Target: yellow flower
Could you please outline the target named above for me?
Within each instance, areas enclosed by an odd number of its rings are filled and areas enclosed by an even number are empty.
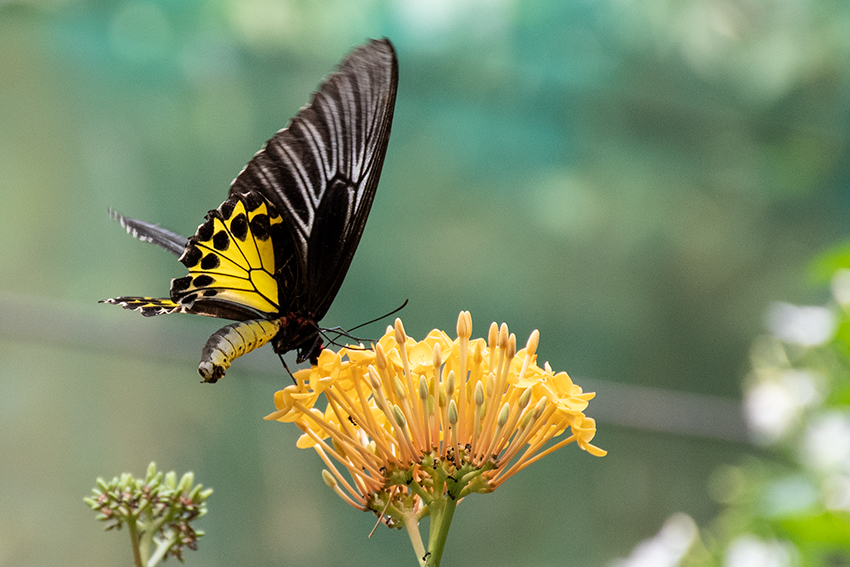
[[[516,339],[506,326],[491,325],[488,339],[470,339],[472,326],[469,312],[459,314],[456,340],[435,329],[420,343],[407,338],[400,320],[370,349],[346,346],[339,351],[323,350],[315,367],[295,372],[296,383],[275,394],[276,411],[265,419],[296,423],[304,432],[297,446],[314,449],[328,466],[324,479],[342,498],[360,510],[371,510],[390,523],[417,521],[437,508],[436,503],[447,496],[454,502],[473,492],[490,492],[522,469],[550,453],[573,442],[592,455],[604,456],[607,452],[591,444],[596,431],[595,421],[582,413],[595,394],[583,392],[565,372],[553,373],[547,362],[542,369],[535,362],[540,333],[534,330],[525,348],[516,352]],[[324,411],[315,407],[322,395],[327,402]]]

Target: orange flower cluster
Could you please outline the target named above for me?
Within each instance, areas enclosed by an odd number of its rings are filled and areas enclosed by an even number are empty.
[[[447,493],[456,501],[472,492],[491,492],[512,475],[554,451],[573,442],[592,455],[604,456],[607,452],[591,444],[596,431],[595,421],[582,413],[595,394],[583,392],[564,372],[554,373],[547,362],[542,368],[535,363],[539,334],[534,330],[524,350],[516,351],[516,339],[504,325],[491,324],[489,338],[470,340],[472,327],[470,313],[461,312],[457,326],[457,340],[436,329],[419,343],[406,337],[400,320],[369,350],[349,346],[337,352],[324,349],[316,366],[295,373],[297,383],[275,394],[276,411],[265,419],[296,423],[304,432],[297,446],[315,449],[328,467],[324,480],[353,507],[398,519],[401,509],[425,515],[430,501]],[[314,407],[322,395],[327,401],[324,411]]]

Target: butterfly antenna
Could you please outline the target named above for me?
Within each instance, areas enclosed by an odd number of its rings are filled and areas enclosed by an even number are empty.
[[[338,341],[341,337],[345,337],[350,340],[358,342],[372,342],[373,340],[354,336],[351,332],[381,320],[398,312],[408,304],[409,300],[405,300],[401,306],[379,317],[356,326],[350,329],[346,330],[341,327],[325,328],[316,328],[317,333],[327,340],[328,343],[337,347],[344,347]],[[328,333],[335,333],[335,337],[331,338]],[[349,348],[358,349],[359,347],[350,346]]]
[[[359,342],[374,342],[374,340],[356,337],[350,333],[355,330],[379,321],[398,312],[408,304],[409,300],[406,299],[399,307],[379,317],[346,330],[341,327],[325,328],[315,326],[316,336],[325,339],[328,345],[332,345],[338,348],[346,347],[352,350],[367,350],[366,348],[352,345],[345,345],[339,342],[340,337],[344,337],[352,341]],[[282,355],[279,354],[282,364],[297,385],[297,382],[287,365]],[[330,336],[333,332],[333,337]]]
[[[334,327],[336,328],[322,329],[318,329],[317,333],[328,342],[326,343],[340,348],[346,346],[337,341],[343,336],[352,341],[361,342],[368,341],[367,339],[359,338],[352,335],[340,327]],[[331,338],[328,333],[335,333],[335,337]],[[348,348],[358,348],[356,347],[348,346]]]
[[[361,324],[341,333],[343,335],[353,339],[357,340],[348,333],[352,333],[351,332],[363,327],[379,321],[385,318],[393,315],[397,313],[403,309],[408,303],[410,299],[406,299],[403,304],[398,307],[390,312],[376,318],[370,321]]]

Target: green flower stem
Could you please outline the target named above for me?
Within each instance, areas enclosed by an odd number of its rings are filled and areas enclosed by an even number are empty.
[[[172,534],[170,538],[160,540],[155,537],[162,527],[171,521],[174,516],[173,510],[169,508],[167,513],[156,520],[150,520],[141,524],[141,535],[139,521],[135,518],[128,523],[133,543],[134,560],[136,558],[138,567],[150,567],[160,563],[176,541],[176,534]],[[151,504],[148,502],[141,508],[141,512],[151,517],[155,517]],[[155,551],[151,552],[155,545]]]
[[[457,502],[450,494],[445,494],[442,498],[436,499],[432,502],[431,507],[430,529],[428,554],[426,558],[425,567],[439,567],[445,544]]]
[[[424,545],[422,541],[418,526],[418,519],[415,513],[407,512],[401,515],[418,560],[421,567],[425,567],[424,557],[426,553]]]
[[[160,540],[154,539],[154,541],[157,545],[157,549],[148,561],[148,565],[156,565],[160,562],[171,547],[175,543],[176,535],[172,535],[171,539]]]
[[[147,567],[143,561],[140,548],[140,541],[135,518],[133,518],[127,521],[129,534],[131,539],[131,545],[133,553],[135,567]]]
[[[425,518],[430,516],[430,507],[427,505],[421,508],[416,514],[416,518],[417,522],[420,522]]]
[[[161,523],[148,521],[143,527],[143,531],[140,545],[145,567],[157,564],[157,561],[151,561],[151,553],[152,545],[157,543],[155,542],[154,537]],[[151,511],[145,510],[149,513]]]
[[[430,493],[424,489],[422,487],[418,482],[414,481],[408,484],[409,488],[422,499],[424,503],[429,504],[433,499]]]

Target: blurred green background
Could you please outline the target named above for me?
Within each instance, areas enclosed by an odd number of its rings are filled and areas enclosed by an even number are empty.
[[[718,512],[706,486],[712,470],[751,452],[736,406],[750,343],[763,329],[763,312],[772,301],[822,301],[827,292],[805,280],[805,268],[814,255],[848,236],[848,135],[850,128],[850,6],[829,0],[538,0],[323,0],[189,0],[151,1],[1,0],[0,16],[0,511],[0,565],[130,565],[126,533],[106,535],[82,501],[97,477],[143,471],[152,459],[163,469],[194,470],[198,481],[215,489],[199,552],[188,554],[186,565],[413,565],[408,536],[382,528],[367,540],[375,517],[353,511],[325,487],[315,453],[295,449],[295,428],[265,421],[275,391],[289,383],[270,348],[240,359],[217,386],[200,385],[196,367],[202,345],[222,321],[179,316],[148,319],[96,301],[118,295],[164,295],[184,268],[163,250],[134,240],[106,215],[109,207],[187,235],[224,199],[230,182],[268,137],[287,123],[343,54],[369,37],[390,37],[399,52],[400,80],[393,132],[378,193],[355,260],[325,324],[352,327],[410,300],[402,315],[409,334],[420,339],[434,326],[452,331],[459,309],[472,311],[475,337],[493,320],[506,321],[522,342],[535,327],[541,331],[540,357],[599,393],[586,412],[599,420],[596,443],[610,452],[599,460],[570,447],[545,459],[488,496],[471,496],[460,506],[446,549],[446,564],[604,565],[659,529],[667,515],[682,510],[702,524]],[[383,323],[362,332],[379,336]]]

